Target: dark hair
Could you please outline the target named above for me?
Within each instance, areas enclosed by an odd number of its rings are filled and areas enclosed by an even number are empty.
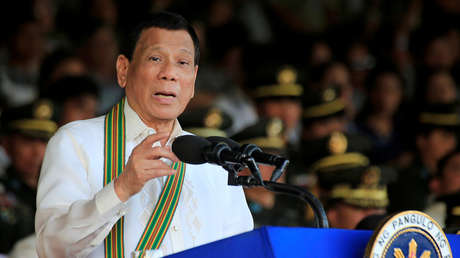
[[[76,54],[74,53],[72,49],[66,48],[59,48],[46,56],[42,62],[40,69],[39,76],[37,84],[38,84],[40,90],[40,94],[44,94],[48,87],[50,82],[51,76],[55,71],[62,63],[63,61],[74,58],[77,58]]]
[[[456,148],[447,154],[445,155],[438,161],[437,166],[437,172],[435,176],[440,177],[442,177],[444,173],[444,170],[449,160],[455,156],[455,155],[460,154],[460,148],[458,147]]]
[[[86,75],[75,75],[73,76],[66,76],[57,80],[57,81],[51,84],[48,90],[44,94],[46,98],[50,99],[54,102],[60,104],[68,100],[69,99],[85,95],[92,95],[99,99],[99,94],[98,85],[96,81],[90,77]]]
[[[195,51],[194,61],[195,65],[198,65],[200,56],[199,45],[199,40],[196,33],[194,29],[191,25],[185,18],[178,14],[163,11],[147,15],[136,27],[130,32],[128,37],[122,46],[120,52],[124,55],[130,60],[131,60],[137,43],[139,39],[142,32],[146,29],[154,27],[169,30],[186,30],[192,39],[194,45]]]

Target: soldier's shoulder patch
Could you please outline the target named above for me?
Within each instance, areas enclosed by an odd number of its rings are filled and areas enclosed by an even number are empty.
[[[452,252],[447,238],[442,229],[436,221],[426,214],[418,211],[404,211],[388,218],[381,225],[374,233],[368,243],[366,248],[365,257],[377,258],[384,257],[400,258],[413,257],[417,257],[426,258],[431,257],[448,258],[452,258]]]

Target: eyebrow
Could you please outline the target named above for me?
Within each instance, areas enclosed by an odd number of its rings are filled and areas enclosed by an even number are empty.
[[[154,46],[152,47],[148,46],[150,47],[145,47],[144,50],[154,51],[159,50],[161,51],[163,48],[159,46]],[[178,50],[182,52],[183,52],[191,56],[193,56],[193,54],[189,49],[185,48],[181,48],[181,49]]]

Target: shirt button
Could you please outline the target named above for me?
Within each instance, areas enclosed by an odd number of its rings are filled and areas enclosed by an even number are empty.
[[[175,225],[172,227],[173,231],[177,231],[176,232],[180,230],[178,226]]]

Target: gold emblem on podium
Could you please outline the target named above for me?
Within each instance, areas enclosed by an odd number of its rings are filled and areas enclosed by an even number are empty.
[[[413,239],[412,238],[409,244],[409,249],[408,256],[407,258],[418,258],[416,257],[417,249],[417,244],[415,240]],[[399,248],[394,248],[394,250],[393,254],[395,258],[406,258],[401,249]],[[420,257],[421,258],[430,258],[431,256],[431,252],[426,250],[427,251],[424,251]]]
[[[379,258],[383,257],[408,258],[437,258],[452,257],[452,251],[448,239],[440,226],[435,220],[425,213],[417,211],[410,210],[398,213],[386,219],[382,222],[380,227],[374,232],[367,245],[364,257]]]

